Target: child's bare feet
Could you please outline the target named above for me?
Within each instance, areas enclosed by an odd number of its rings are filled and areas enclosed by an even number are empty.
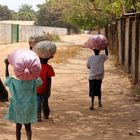
[[[103,104],[99,103],[99,107],[102,107],[102,105]]]
[[[41,119],[41,115],[39,114],[38,113],[37,118],[39,122],[43,121]]]
[[[42,121],[40,117],[38,120],[38,122],[41,122]]]
[[[49,119],[49,116],[44,116],[44,119]]]
[[[91,105],[89,109],[91,110],[94,110],[94,107],[92,106]]]

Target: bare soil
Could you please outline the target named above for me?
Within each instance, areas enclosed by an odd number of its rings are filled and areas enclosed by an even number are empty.
[[[52,79],[52,94],[50,100],[50,105],[51,111],[50,118],[41,122],[37,122],[32,125],[33,136],[33,140],[98,140],[140,140],[140,101],[136,100],[133,96],[134,95],[131,83],[129,77],[120,67],[115,65],[114,61],[113,56],[109,55],[109,60],[106,61],[105,66],[105,77],[103,81],[102,88],[102,101],[103,107],[99,108],[97,98],[95,98],[95,110],[89,110],[90,100],[88,93],[88,71],[86,67],[86,63],[88,56],[93,53],[90,49],[83,48],[78,54],[73,57],[69,59],[67,63],[58,63],[60,64],[52,63],[52,65],[57,75]],[[4,117],[8,108],[8,103],[0,103],[0,140],[15,140],[15,124],[5,120]],[[5,79],[4,74],[4,65],[3,61],[7,54],[12,51],[18,47],[24,47],[29,45],[26,43],[17,44],[0,46],[0,75],[3,81]],[[79,43],[83,43],[90,36],[86,35],[76,35],[72,36],[66,36],[61,38],[66,42],[78,44]],[[26,140],[26,136],[24,126],[22,132],[22,140]]]

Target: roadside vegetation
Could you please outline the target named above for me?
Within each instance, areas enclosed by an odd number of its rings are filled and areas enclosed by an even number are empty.
[[[60,27],[64,27],[68,29],[69,32],[70,28],[76,32],[78,32],[82,30],[88,30],[99,29],[104,27],[108,24],[120,18],[126,13],[136,12],[140,11],[140,1],[136,0],[102,0],[104,1],[98,0],[50,0],[46,0],[43,4],[37,5],[38,9],[36,12],[32,7],[32,5],[24,4],[20,6],[18,11],[17,12],[9,9],[7,6],[3,5],[0,4],[0,20],[30,20],[35,21],[35,25],[43,26]]]
[[[69,59],[73,57],[81,51],[82,47],[83,46],[74,45],[70,45],[63,47],[64,46],[60,47],[60,50],[59,47],[55,55],[54,54],[54,58],[49,61],[52,63],[66,63]]]

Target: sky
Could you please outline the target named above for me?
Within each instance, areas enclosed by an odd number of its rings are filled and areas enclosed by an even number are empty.
[[[37,9],[36,5],[45,3],[45,0],[0,0],[0,4],[3,5],[9,6],[7,7],[11,10],[19,11],[18,10],[22,4],[25,4],[32,5],[32,7],[34,10],[38,10]]]

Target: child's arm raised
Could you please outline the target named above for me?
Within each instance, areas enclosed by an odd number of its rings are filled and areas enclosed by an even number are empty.
[[[8,59],[6,59],[4,60],[5,64],[5,67],[6,65],[5,70],[5,76],[8,77],[9,75],[9,68],[8,70],[9,63]]]
[[[87,68],[90,69],[89,58],[88,59],[86,65]]]

